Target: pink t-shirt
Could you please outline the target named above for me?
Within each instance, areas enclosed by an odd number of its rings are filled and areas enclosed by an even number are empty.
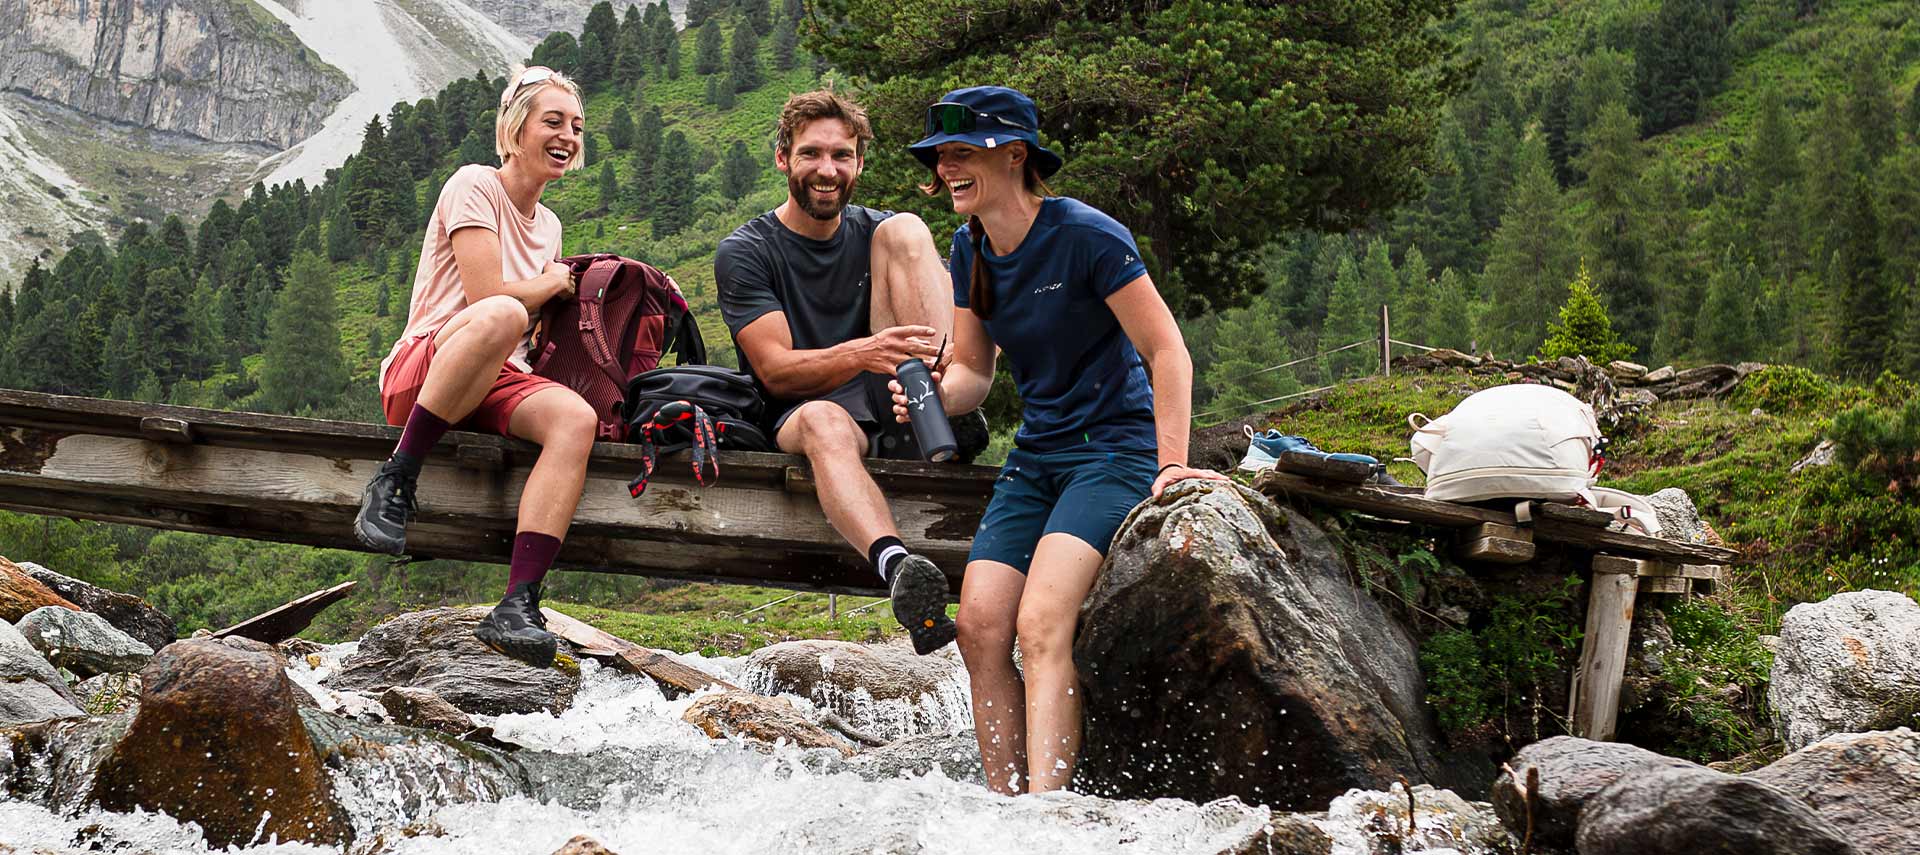
[[[379,368],[382,384],[391,361],[402,344],[415,337],[431,335],[468,304],[453,252],[452,233],[469,225],[493,231],[499,238],[502,282],[529,280],[544,272],[546,264],[561,257],[562,227],[553,211],[538,203],[533,217],[525,217],[513,205],[494,167],[472,163],[457,170],[443,186],[426,231],[415,276],[406,329]],[[528,371],[527,343],[524,339],[509,360],[514,367]]]

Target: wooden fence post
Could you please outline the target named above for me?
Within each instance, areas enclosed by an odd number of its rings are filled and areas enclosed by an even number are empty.
[[[1389,376],[1391,372],[1390,366],[1391,354],[1391,338],[1389,308],[1387,304],[1382,304],[1381,309],[1381,372],[1383,376]]]

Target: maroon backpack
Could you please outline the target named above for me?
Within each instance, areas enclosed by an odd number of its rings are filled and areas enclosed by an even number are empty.
[[[575,300],[551,300],[542,307],[539,326],[529,350],[533,372],[574,389],[595,409],[599,420],[597,439],[604,441],[626,441],[625,396],[632,377],[657,368],[666,352],[678,352],[681,363],[704,362],[706,355],[689,351],[700,346],[697,335],[684,335],[684,328],[693,322],[686,303],[673,280],[652,266],[613,254],[588,254],[560,259],[574,270],[578,283]]]

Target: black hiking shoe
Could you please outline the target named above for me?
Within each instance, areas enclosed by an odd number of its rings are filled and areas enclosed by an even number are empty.
[[[365,489],[354,525],[356,537],[363,545],[375,551],[395,555],[404,554],[406,546],[406,528],[416,515],[416,474],[409,472],[394,460],[390,459],[383,463]]]
[[[989,426],[981,410],[977,409],[969,412],[954,416],[950,420],[956,443],[956,455],[953,462],[964,464],[972,463],[990,443],[992,438]]]
[[[957,633],[956,625],[946,614],[949,587],[945,575],[928,558],[910,554],[898,561],[893,572],[890,592],[893,615],[909,633],[917,654],[926,655],[955,640]]]
[[[539,668],[549,667],[555,659],[558,638],[545,630],[545,621],[540,609],[540,584],[524,583],[510,589],[505,597],[474,629],[475,637],[489,648],[506,656]]]

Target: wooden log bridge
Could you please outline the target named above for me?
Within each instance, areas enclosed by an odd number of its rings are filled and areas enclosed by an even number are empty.
[[[351,527],[362,489],[398,441],[397,427],[0,390],[0,509],[361,551]],[[780,454],[723,452],[718,482],[697,486],[684,455],[665,457],[642,498],[630,498],[626,484],[641,468],[638,446],[600,442],[592,451],[584,493],[560,558],[560,566],[667,578],[882,596],[878,578],[828,524],[815,499],[810,471],[803,458]],[[420,476],[419,516],[407,535],[412,557],[507,562],[522,485],[539,448],[529,442],[458,431],[448,433]],[[947,570],[955,591],[997,468],[868,460],[868,468],[888,497],[904,540]]]

